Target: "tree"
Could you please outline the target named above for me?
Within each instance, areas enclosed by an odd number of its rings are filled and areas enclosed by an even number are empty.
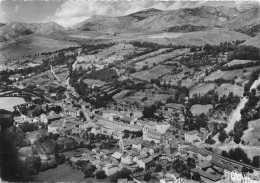
[[[99,170],[98,172],[97,170],[95,177],[96,175],[96,179],[103,179],[107,177],[107,176],[104,170]]]
[[[155,105],[153,105],[149,107],[145,107],[142,113],[144,118],[153,118],[154,116],[154,114],[156,111],[157,110]]]
[[[149,172],[145,174],[143,179],[145,180],[143,181],[149,182],[151,178],[152,178],[151,173],[150,174]]]
[[[192,175],[192,180],[199,181],[201,181],[200,174],[198,172],[194,172],[193,177]]]
[[[260,166],[260,156],[254,156],[252,162],[252,166],[259,168]]]
[[[228,136],[225,130],[221,130],[218,137],[218,140],[223,143]]]
[[[87,167],[86,166],[83,170],[85,179],[86,178],[95,176],[93,174],[96,168],[96,167],[91,164],[88,164]]]
[[[38,172],[41,165],[41,158],[38,156],[30,156],[25,159],[25,164],[30,168],[34,169]]]
[[[154,171],[157,172],[161,172],[162,170],[162,165],[161,164],[157,164]]]
[[[229,153],[228,155],[227,151],[223,150],[221,153],[221,156],[228,158],[229,158]]]

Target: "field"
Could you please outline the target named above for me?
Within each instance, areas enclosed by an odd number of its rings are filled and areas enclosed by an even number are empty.
[[[139,70],[143,68],[143,66],[147,65],[150,69],[155,63],[157,65],[161,63],[167,59],[173,59],[173,58],[186,53],[190,50],[186,49],[177,49],[179,50],[175,50],[168,53],[160,54],[160,55],[149,58],[146,59],[139,62],[135,63],[135,67],[138,71]]]
[[[91,180],[96,183],[105,183],[109,182],[109,178],[103,179],[88,178],[84,178],[84,175],[82,171],[74,169],[67,165],[63,164],[64,165],[59,165],[57,168],[48,170],[43,172],[39,172],[38,176],[36,181],[43,182],[86,182],[89,180]]]
[[[150,105],[154,103],[156,101],[166,102],[167,99],[172,96],[175,92],[175,90],[173,90],[168,94],[162,94],[165,93],[161,90],[151,89],[147,89],[144,91],[140,91],[136,92],[130,96],[125,97],[123,100],[128,102],[131,103],[137,102],[138,103],[143,103],[143,105]],[[146,100],[143,99],[146,98]]]
[[[228,71],[224,71],[218,70],[210,74],[209,76],[205,77],[205,80],[203,81],[213,81],[213,80],[222,78],[223,79],[229,80],[233,79],[237,76],[238,80],[239,78],[239,83],[242,83],[250,77],[251,72],[260,68],[260,66],[255,66],[257,67],[251,67],[246,69],[247,71],[248,72],[243,72],[243,69],[240,69]]]
[[[139,72],[137,72],[131,75],[133,76],[133,77],[141,80],[150,81],[152,79],[157,78],[161,76],[170,72],[171,72],[172,68],[167,67],[162,65],[159,65],[152,68],[152,69]]]
[[[255,61],[249,60],[234,60],[232,61],[231,61],[228,63],[224,65],[231,66],[238,65],[239,64],[243,64],[253,62]]]
[[[191,111],[194,116],[202,114],[202,113],[207,114],[211,108],[212,108],[214,107],[210,104],[204,105],[196,105],[198,104],[194,105],[191,107]]]
[[[14,111],[13,106],[14,106],[26,103],[24,99],[19,97],[0,97],[0,109],[6,109],[4,110]]]
[[[200,83],[198,84],[192,88],[191,89],[189,93],[189,94],[191,98],[194,94],[198,93],[196,94],[200,95],[198,94],[203,95],[205,94],[209,91],[215,89],[216,86],[218,86],[214,83]]]
[[[55,78],[51,72],[51,71],[47,70],[49,71],[42,72],[44,73],[37,74],[29,78],[23,80],[18,83],[22,83],[21,82],[26,86],[31,85],[39,85],[44,86],[42,85],[47,85],[51,82],[52,83],[58,84],[58,82],[56,78]]]
[[[243,87],[236,85],[237,84],[234,85],[226,83],[222,84],[219,88],[218,86],[215,91],[217,91],[219,95],[219,96],[223,96],[224,94],[227,95],[231,92],[235,93],[233,94],[239,96],[241,96],[242,95],[244,90],[243,91]]]

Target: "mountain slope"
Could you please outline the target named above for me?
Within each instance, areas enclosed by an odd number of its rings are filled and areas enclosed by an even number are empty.
[[[169,11],[164,12],[158,15],[150,17],[136,23],[133,27],[134,30],[141,30],[147,32],[176,32],[181,32],[188,27],[195,27],[191,31],[194,29],[199,30],[211,29],[213,27],[218,26],[222,26],[223,22],[227,21],[239,15],[238,9],[234,8],[227,8],[222,6],[220,7],[213,7],[203,6],[196,8],[188,8]]]
[[[98,16],[96,15],[73,27],[78,30],[89,31],[120,31],[120,30],[128,28],[132,23],[138,21],[137,19],[129,16],[127,17],[116,17],[102,16]]]
[[[249,45],[260,48],[260,34],[252,38],[245,40],[247,41],[241,44],[243,45]]]
[[[157,15],[162,13],[164,11],[157,9],[153,8],[149,8],[151,9],[148,9],[134,13],[127,15],[127,17],[131,17],[135,18],[140,21],[141,20],[145,19],[149,17]]]
[[[58,31],[63,30],[65,29],[61,26],[53,22],[45,23],[29,23],[15,22],[11,22],[1,27],[0,28],[0,37],[2,38],[0,41],[2,40],[9,40],[17,38],[21,36],[24,36],[32,34],[49,34]]]

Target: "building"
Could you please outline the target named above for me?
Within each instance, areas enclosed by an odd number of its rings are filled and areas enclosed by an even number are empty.
[[[208,183],[221,183],[221,176],[217,174],[216,175],[210,174],[212,173],[207,173],[207,172],[197,168],[194,168],[190,170],[191,172],[192,177],[195,172],[198,173],[199,173],[201,180]]]
[[[20,74],[14,74],[16,75],[11,75],[9,78],[9,80],[14,81],[18,81],[23,78],[25,77]]]
[[[170,124],[166,122],[160,122],[162,123],[157,123],[155,127],[156,131],[157,131],[161,133],[165,133],[166,132],[169,127],[170,129]]]
[[[156,131],[151,130],[149,131],[147,132],[149,133],[143,133],[143,140],[150,141],[148,142],[153,141],[157,144],[161,143],[162,142],[164,138],[164,134],[161,133]]]
[[[42,113],[39,117],[40,118],[40,122],[47,124],[48,123],[48,119],[46,114]]]
[[[63,117],[59,114],[55,114],[47,116],[47,119],[49,124],[53,121],[61,119]]]
[[[64,110],[65,114],[66,114],[75,118],[77,118],[80,114],[79,113],[80,111],[78,109],[74,108],[67,108]]]
[[[146,169],[148,165],[152,163],[153,162],[153,158],[149,157],[147,158],[145,158],[138,161],[137,163],[140,168]]]
[[[134,125],[137,120],[137,118],[130,116],[125,116],[120,119],[123,123]]]
[[[199,132],[196,130],[191,130],[193,131],[184,132],[185,141],[189,142],[200,141]]]
[[[116,165],[111,164],[107,164],[101,169],[104,170],[107,176],[110,176],[114,174],[118,171],[118,166]]]

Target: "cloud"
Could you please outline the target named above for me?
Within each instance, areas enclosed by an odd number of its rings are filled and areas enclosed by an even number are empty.
[[[20,8],[17,4],[14,9],[15,12],[17,12]]]
[[[76,1],[67,1],[62,4],[56,11],[54,21],[66,27],[72,26],[85,20],[89,18],[94,15],[122,16],[129,14],[149,8],[155,8],[163,10],[175,10],[181,8],[191,8],[200,6],[204,4],[209,4],[214,6],[214,2],[210,1],[151,1],[147,0],[139,1],[129,1],[125,0],[117,1],[80,1],[74,0]],[[231,3],[235,5],[235,1]],[[241,3],[237,3],[237,5],[239,4]],[[222,3],[225,4],[225,2]]]
[[[6,22],[5,21],[5,15],[6,15],[3,8],[2,8],[1,4],[1,0],[0,1],[0,23]]]
[[[55,21],[60,24],[66,27],[79,23],[94,15],[102,15],[117,16],[121,16],[133,13],[144,9],[151,8],[155,8],[163,10],[172,10],[180,8],[192,7],[197,6],[201,4],[201,2],[195,1],[192,2],[190,1],[185,2],[181,1],[123,1],[66,1],[56,10],[55,17]]]

